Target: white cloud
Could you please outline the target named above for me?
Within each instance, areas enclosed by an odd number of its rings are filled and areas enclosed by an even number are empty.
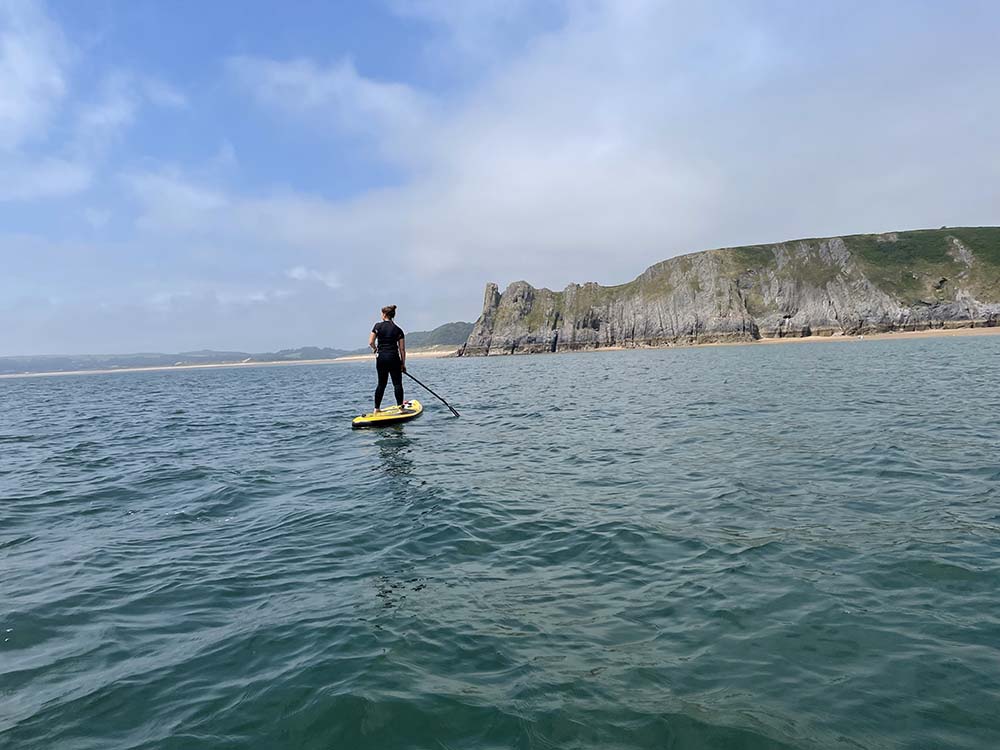
[[[0,0],[0,202],[27,201],[70,195],[89,189],[110,146],[136,119],[139,110],[146,102],[162,107],[184,107],[187,103],[182,94],[166,83],[156,79],[119,71],[106,75],[95,100],[83,106],[66,105],[71,93],[69,84],[70,62],[76,53],[65,40],[60,27],[46,14],[44,5],[33,0]],[[74,119],[75,137],[59,140],[61,121],[67,119],[67,110]]]
[[[51,125],[67,93],[66,70],[69,57],[68,47],[60,31],[46,15],[41,4],[28,0],[2,0],[0,4],[0,202],[22,201],[66,196],[86,189],[92,182],[92,168],[78,159],[65,157],[53,151],[38,157],[30,149],[47,141]]]
[[[351,60],[346,59],[330,66],[322,66],[309,60],[278,61],[251,57],[233,57],[226,62],[233,79],[260,104],[284,114],[306,120],[324,128],[332,126],[356,135],[373,138],[397,158],[405,158],[407,152],[394,146],[404,141],[408,146],[430,123],[431,101],[411,87],[402,83],[379,81],[359,75]]]
[[[206,304],[227,308],[254,305],[262,305],[286,299],[294,294],[291,290],[281,288],[273,289],[264,289],[234,285],[213,285],[203,282],[189,284],[187,288],[180,289],[158,290],[145,298],[145,307],[152,312],[168,313],[175,310],[187,308],[194,304]]]
[[[286,276],[297,281],[315,281],[321,283],[331,289],[335,289],[342,285],[337,275],[331,272],[325,272],[308,268],[304,266],[296,266],[286,270]]]
[[[216,228],[224,229],[231,220],[223,211],[231,205],[231,199],[220,190],[195,184],[177,175],[167,173],[136,173],[123,176],[124,183],[141,205],[142,211],[138,220],[139,226],[145,229],[175,233],[193,230],[206,232]]]
[[[65,196],[83,191],[91,184],[92,174],[89,168],[81,164],[56,158],[45,158],[34,161],[26,161],[18,159],[11,159],[0,161],[0,202],[29,200]]]
[[[43,135],[51,117],[66,91],[65,70],[67,48],[59,29],[50,22],[39,4],[30,0],[6,0],[0,3],[0,150],[12,150]]]
[[[867,9],[849,41],[829,32],[846,11],[800,9],[786,18],[754,6],[633,2],[568,4],[564,26],[535,37],[500,66],[489,65],[480,84],[446,107],[409,88],[365,80],[349,65],[240,59],[230,64],[260,102],[285,115],[368,125],[385,153],[410,174],[398,188],[372,192],[344,204],[297,196],[254,203],[265,232],[300,225],[299,238],[332,258],[389,251],[407,271],[439,278],[527,279],[556,286],[581,280],[625,281],[649,264],[681,252],[727,244],[782,240],[790,237],[993,220],[1000,196],[989,156],[998,150],[990,125],[1000,114],[1000,103],[980,96],[1000,72],[986,52],[977,69],[941,54],[935,64],[947,68],[916,81],[914,74],[937,16],[901,22],[883,9]],[[493,12],[468,10],[467,4],[432,3],[409,9],[453,28],[457,44]],[[896,31],[888,41],[878,32],[888,24]],[[864,52],[878,40],[879,55]],[[927,108],[935,98],[949,106]],[[978,179],[966,170],[975,161]]]
[[[443,65],[456,68],[459,74],[464,67],[486,64],[498,60],[523,44],[525,39],[545,32],[538,25],[539,18],[547,15],[563,21],[571,4],[562,0],[477,0],[473,2],[455,2],[451,0],[391,0],[390,7],[400,16],[425,22],[445,36],[445,44],[429,44],[427,52]]]
[[[165,82],[150,77],[138,76],[122,69],[106,75],[101,85],[99,97],[81,108],[77,116],[77,132],[76,147],[79,152],[92,158],[100,157],[129,128],[135,123],[141,109],[147,105],[163,108],[176,109],[187,107],[187,100],[181,93]]]
[[[109,77],[104,83],[100,99],[83,108],[78,117],[78,126],[81,145],[87,151],[107,146],[109,141],[134,122],[139,103],[127,75],[116,74]]]
[[[189,106],[188,99],[179,89],[164,81],[147,76],[139,79],[139,86],[143,96],[148,102],[157,107],[173,109],[183,109]]]

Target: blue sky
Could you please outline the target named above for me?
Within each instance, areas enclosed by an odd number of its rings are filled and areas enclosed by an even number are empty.
[[[105,0],[52,2],[0,0],[0,355],[15,354],[239,349],[257,351],[305,345],[361,347],[379,306],[396,303],[405,329],[477,317],[484,283],[521,279],[559,289],[571,282],[621,283],[659,260],[688,251],[809,236],[1000,222],[1000,56],[995,41],[1000,5],[992,2],[738,2],[546,1],[224,2]]]

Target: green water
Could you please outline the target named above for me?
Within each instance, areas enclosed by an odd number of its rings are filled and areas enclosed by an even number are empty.
[[[425,394],[426,413],[414,422],[378,431],[350,431],[349,418],[367,407],[375,373],[371,363],[5,380],[0,389],[0,748],[464,748],[1000,748],[1000,337],[717,348],[413,362],[413,372],[460,408],[461,420]]]

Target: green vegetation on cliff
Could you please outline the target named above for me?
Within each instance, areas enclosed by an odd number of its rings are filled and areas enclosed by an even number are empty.
[[[438,346],[453,346],[457,347],[464,344],[472,330],[474,324],[460,321],[441,325],[430,331],[422,331],[407,333],[406,338],[407,346],[412,349],[416,348]]]
[[[502,295],[490,284],[482,315],[467,340],[465,353],[508,353],[623,345],[657,345],[674,342],[745,340],[768,336],[804,336],[1000,324],[1000,226],[910,231],[796,240],[774,244],[723,248],[675,257],[650,267],[633,281],[608,288],[594,283],[572,284],[561,292],[535,288],[523,281],[512,283]]]

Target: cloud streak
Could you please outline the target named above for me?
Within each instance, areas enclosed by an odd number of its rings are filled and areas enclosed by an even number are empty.
[[[318,282],[330,289],[336,289],[342,285],[337,275],[331,272],[325,272],[300,266],[296,266],[286,270],[286,276],[291,279],[298,281],[311,281]]]

